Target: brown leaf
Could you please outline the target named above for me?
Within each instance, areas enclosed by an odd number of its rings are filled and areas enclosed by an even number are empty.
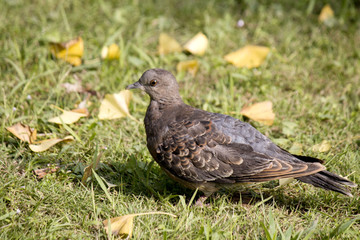
[[[83,185],[85,185],[87,180],[92,174],[92,169],[96,169],[100,161],[102,154],[102,152],[100,152],[97,157],[95,162],[94,162],[89,165],[84,169],[84,173],[81,181]]]
[[[36,139],[37,135],[36,129],[31,129],[29,126],[19,123],[16,124],[10,127],[5,128],[14,135],[21,140],[29,143],[33,143]]]
[[[61,168],[58,166],[56,166],[52,168],[48,168],[38,169],[34,170],[34,172],[38,179],[42,179],[43,178],[48,174],[54,173],[55,172]]]
[[[240,113],[253,120],[264,124],[269,126],[273,124],[275,118],[275,114],[273,113],[272,106],[272,102],[270,101],[266,101],[262,102],[256,103],[250,106],[246,107],[243,108]]]

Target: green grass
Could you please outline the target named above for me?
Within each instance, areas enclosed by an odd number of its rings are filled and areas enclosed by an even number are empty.
[[[317,222],[310,239],[327,239],[337,226],[360,215],[359,188],[353,190],[354,199],[297,182],[275,189],[260,188],[256,190],[266,201],[256,198],[250,204],[241,203],[247,199],[225,193],[215,194],[209,201],[209,207],[197,208],[188,203],[194,193],[171,181],[152,160],[146,148],[144,126],[128,118],[102,122],[97,119],[101,98],[107,93],[119,92],[127,85],[137,80],[145,70],[154,67],[166,68],[176,74],[176,65],[180,60],[195,59],[200,60],[200,69],[195,79],[186,74],[177,74],[184,101],[198,108],[228,114],[241,119],[240,111],[243,106],[259,101],[268,100],[273,101],[276,118],[274,125],[270,127],[251,121],[259,130],[288,150],[295,143],[301,143],[304,154],[324,159],[328,169],[360,183],[359,151],[360,117],[360,52],[359,47],[360,31],[359,10],[350,1],[332,2],[337,21],[331,28],[318,23],[317,16],[324,2],[312,1],[296,3],[269,3],[265,1],[163,1],[0,1],[0,125],[0,239],[77,239],[108,238],[101,224],[104,219],[131,213],[161,211],[177,214],[178,218],[159,215],[136,217],[133,239],[269,239],[267,233],[284,234],[292,225],[294,237],[296,232],[311,230],[312,223]],[[50,104],[71,110],[86,94],[76,93],[67,94],[61,84],[65,82],[75,82],[75,75],[101,97],[91,96],[90,117],[68,126],[82,139],[71,144],[56,146],[43,153],[33,153],[27,146],[4,129],[20,121],[44,133],[54,133],[61,138],[70,134],[65,128],[46,121],[58,113]],[[210,47],[204,57],[187,56],[181,53],[160,57],[155,53],[159,34],[165,31],[183,44],[200,30],[209,37]],[[80,69],[50,58],[47,40],[57,38],[65,41],[80,35],[85,41],[85,63]],[[272,51],[264,64],[255,70],[239,69],[226,63],[222,56],[246,44],[257,44],[271,47]],[[80,183],[84,167],[93,162],[97,146],[103,153],[97,174],[111,184],[106,195],[96,179],[90,179],[85,187]],[[98,63],[97,59],[103,46],[111,42],[119,43],[122,52],[119,61]],[[131,107],[131,114],[140,121],[144,117],[149,98],[140,92],[135,92]],[[32,171],[50,165],[61,164],[61,170],[39,181]],[[341,239],[360,239],[360,225],[358,220],[341,235]],[[312,152],[312,146],[327,139],[333,147],[326,153]],[[241,18],[245,20],[245,28],[236,28],[236,21]],[[295,126],[291,131],[287,131],[288,122]]]

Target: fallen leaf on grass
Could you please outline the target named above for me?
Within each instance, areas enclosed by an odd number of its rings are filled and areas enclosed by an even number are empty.
[[[33,151],[36,152],[41,152],[45,151],[51,147],[58,143],[63,142],[73,141],[75,139],[71,136],[66,136],[66,137],[61,139],[57,138],[53,139],[49,139],[38,142],[35,144],[29,144],[29,148]]]
[[[176,52],[180,52],[182,51],[182,47],[181,46],[176,40],[165,33],[161,33],[159,37],[158,53],[161,55],[164,55],[170,53]]]
[[[178,63],[176,68],[177,70],[177,72],[186,71],[190,73],[194,78],[199,68],[199,62],[196,60],[189,60],[187,61],[182,61]]]
[[[132,117],[129,112],[128,106],[132,97],[132,93],[128,90],[124,90],[119,93],[115,94],[106,94],[105,97],[101,103],[101,104],[98,117],[103,120],[104,119],[113,119],[122,118],[127,116]]]
[[[70,40],[70,41],[59,43],[51,43],[50,46],[50,51],[55,58],[61,59],[75,66],[79,66],[82,62],[81,58],[83,54],[84,50],[84,45],[83,41],[81,37],[78,37],[78,38]]]
[[[76,109],[74,109],[70,111],[64,110],[58,107],[54,106],[55,107],[63,112],[62,114],[56,117],[49,119],[48,121],[53,123],[60,124],[64,123],[67,124],[71,124],[78,121],[81,117],[85,117],[88,116],[88,112],[86,108]]]
[[[38,179],[42,179],[43,178],[48,174],[54,173],[55,172],[61,168],[58,166],[56,166],[52,168],[48,168],[38,169],[34,170],[34,172]]]
[[[113,44],[109,45],[111,46],[106,46],[102,48],[101,54],[101,58],[103,59],[110,60],[119,59],[120,55],[120,49],[118,45],[113,43]]]
[[[292,178],[282,178],[284,179],[279,179],[279,186],[287,185],[288,184],[294,181],[296,179]]]
[[[208,47],[208,40],[206,36],[202,33],[200,32],[191,39],[184,45],[184,49],[194,55],[204,55],[205,52]]]
[[[268,47],[259,46],[251,45],[246,45],[246,46],[234,52],[228,54],[224,56],[224,59],[237,67],[245,67],[251,69],[249,68],[259,67],[263,62],[266,58],[270,50]]]
[[[322,9],[319,15],[318,20],[323,23],[325,23],[330,20],[334,18],[334,12],[329,4],[326,4]]]
[[[67,83],[69,82],[62,84],[62,88],[63,87],[65,88],[67,93],[74,92],[80,92],[78,93],[84,92],[84,88],[81,85],[81,83],[78,83],[78,82],[74,84],[72,83]]]
[[[131,238],[133,230],[133,223],[134,217],[144,215],[150,215],[159,214],[168,215],[173,217],[177,217],[178,216],[169,213],[163,212],[150,212],[146,213],[143,213],[131,214],[118,217],[112,218],[109,220],[103,220],[104,228],[109,235],[109,231],[111,231],[111,234],[117,236],[115,235],[120,235],[121,238]]]
[[[323,140],[320,144],[317,144],[312,147],[312,151],[317,152],[327,152],[331,149],[331,145],[327,140]]]
[[[298,125],[296,123],[287,121],[283,121],[282,124],[282,131],[285,135],[290,136],[292,136],[296,134],[296,130],[298,127]]]
[[[301,155],[303,151],[302,148],[303,147],[301,143],[296,142],[295,141],[289,150],[290,153],[293,154],[297,155]]]
[[[97,156],[95,160],[91,164],[86,167],[85,167],[83,176],[81,181],[83,185],[85,185],[87,180],[92,174],[92,169],[96,169],[100,161],[102,154],[102,152],[100,152]]]
[[[37,133],[36,129],[33,129],[26,125],[19,123],[16,124],[10,127],[5,128],[14,135],[21,140],[29,143],[33,143],[36,139],[37,135]]]
[[[67,82],[62,84],[61,86],[64,87],[67,93],[73,92],[77,92],[81,93],[85,91],[85,90],[82,86],[82,82],[81,78],[80,78],[75,75],[74,76],[75,80],[76,78],[76,83],[71,83]]]
[[[245,116],[253,120],[264,124],[269,126],[273,124],[275,118],[275,114],[273,113],[272,106],[272,102],[270,101],[266,101],[262,102],[256,103],[250,106],[246,107],[243,108],[240,113]]]

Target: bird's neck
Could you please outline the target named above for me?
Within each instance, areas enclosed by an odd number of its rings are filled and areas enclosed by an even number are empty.
[[[180,107],[181,106],[186,104],[180,99],[182,98],[178,99],[165,99],[157,100],[151,99],[150,103],[147,110],[146,115],[147,123],[153,122],[163,117],[164,116],[166,116],[166,119],[171,119],[171,116],[177,111],[174,111]]]
[[[171,109],[180,105],[183,105],[184,103],[181,98],[180,96],[172,96],[168,97],[164,97],[159,99],[151,99],[150,105],[149,108],[152,105],[160,111],[165,111],[169,109]]]

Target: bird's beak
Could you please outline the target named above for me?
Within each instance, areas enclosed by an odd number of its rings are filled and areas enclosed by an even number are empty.
[[[144,90],[143,86],[141,85],[139,81],[136,82],[127,86],[126,89],[126,90],[135,89],[139,89]]]

